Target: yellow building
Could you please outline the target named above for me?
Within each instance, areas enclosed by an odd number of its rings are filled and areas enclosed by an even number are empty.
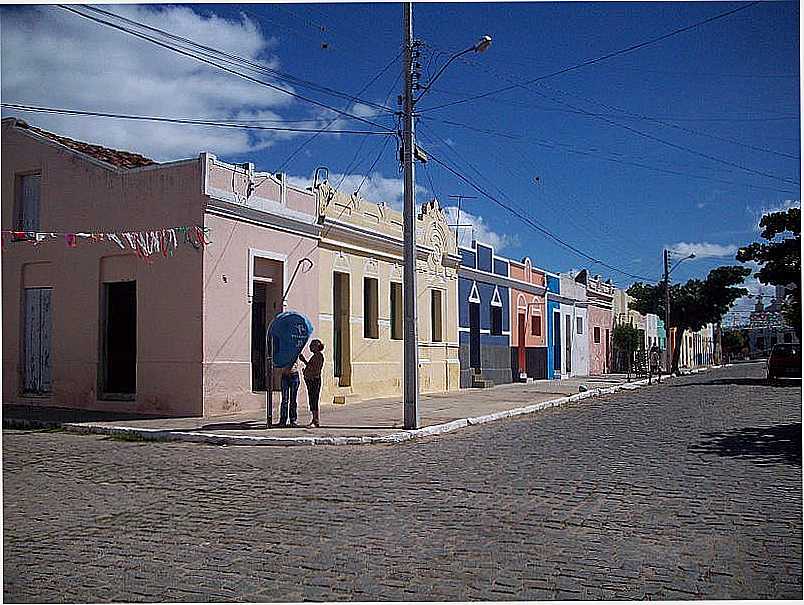
[[[322,374],[322,400],[343,403],[353,400],[402,394],[403,328],[403,258],[402,215],[385,204],[368,202],[356,195],[346,196],[325,181],[315,185],[321,229],[319,272],[320,306],[315,336],[325,343],[325,364]],[[459,389],[459,370],[457,326],[457,269],[460,260],[455,241],[437,200],[423,204],[416,221],[417,247],[417,294],[420,391],[429,392]]]

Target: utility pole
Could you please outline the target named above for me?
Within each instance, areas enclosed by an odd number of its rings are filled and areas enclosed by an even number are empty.
[[[666,339],[666,349],[665,353],[666,361],[666,372],[670,375],[672,363],[672,350],[670,336],[670,301],[669,278],[669,252],[666,248],[663,252],[664,270],[665,298],[665,317]]]
[[[412,2],[404,2],[403,7],[403,68],[404,84],[403,109],[402,158],[404,177],[403,233],[404,251],[403,293],[404,301],[404,366],[403,370],[404,386],[404,429],[415,429],[419,428],[419,405],[416,294],[416,259],[414,153],[414,119],[413,115],[414,59]]]

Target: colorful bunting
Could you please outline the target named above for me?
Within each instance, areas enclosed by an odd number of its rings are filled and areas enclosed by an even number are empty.
[[[160,254],[165,257],[172,256],[179,245],[179,234],[184,235],[183,240],[190,244],[197,249],[201,248],[211,243],[208,237],[209,229],[193,225],[162,229],[138,231],[112,232],[27,232],[7,230],[2,230],[2,245],[6,246],[6,237],[10,236],[11,242],[26,241],[36,246],[47,240],[63,238],[68,248],[78,248],[79,239],[94,242],[110,241],[115,244],[121,249],[131,249],[141,258],[148,259],[152,256]]]

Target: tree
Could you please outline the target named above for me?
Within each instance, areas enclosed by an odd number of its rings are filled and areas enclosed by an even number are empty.
[[[640,331],[635,327],[629,324],[619,324],[615,326],[612,335],[612,342],[615,350],[618,354],[621,353],[625,355],[624,365],[622,365],[622,359],[618,359],[618,370],[630,370],[630,366],[633,356],[633,352],[637,350],[644,341],[640,336]]]
[[[671,372],[677,373],[681,346],[685,330],[697,331],[709,323],[718,323],[737,299],[748,294],[748,290],[739,286],[751,272],[749,268],[737,266],[722,266],[711,270],[705,280],[692,279],[683,284],[671,285],[670,290],[670,312],[668,334],[671,327],[676,329]],[[640,283],[633,284],[627,292],[634,300],[632,307],[641,313],[653,313],[665,318],[665,285],[663,281],[655,285]]]
[[[762,265],[756,275],[760,282],[766,284],[790,287],[784,299],[783,315],[787,323],[793,327],[801,339],[801,263],[800,254],[801,238],[800,234],[801,226],[800,208],[791,208],[785,211],[773,212],[765,215],[760,219],[761,235],[768,243],[755,242],[738,250],[736,257],[741,262],[752,261]],[[792,237],[776,238],[785,233],[791,233]]]
[[[724,354],[731,358],[737,357],[743,354],[747,350],[748,344],[748,340],[744,332],[737,330],[727,330],[722,332],[722,349]]]

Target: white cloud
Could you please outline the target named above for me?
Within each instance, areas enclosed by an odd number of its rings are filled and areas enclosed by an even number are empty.
[[[801,208],[800,200],[789,199],[773,204],[767,204],[758,209],[747,207],[747,212],[752,216],[752,226],[755,233],[760,233],[762,230],[759,225],[761,218],[766,214],[774,212],[778,212],[787,210],[791,208]]]
[[[483,217],[471,214],[462,209],[460,213],[460,225],[472,225],[472,228],[462,228],[458,229],[460,245],[466,247],[470,246],[473,236],[475,240],[483,243],[492,245],[497,252],[516,243],[516,238],[506,234],[500,234],[490,228]],[[448,223],[453,225],[458,223],[458,211],[457,206],[449,206],[444,209]]]
[[[402,178],[388,178],[377,172],[373,172],[369,175],[357,174],[346,175],[335,173],[329,175],[328,179],[331,184],[344,194],[349,195],[359,188],[361,198],[374,203],[384,202],[397,210],[401,211],[403,202],[404,186]],[[288,175],[288,179],[292,184],[304,188],[311,186],[312,178]],[[428,190],[422,186],[416,185],[417,205],[421,205]]]
[[[698,243],[679,242],[675,244],[671,245],[670,249],[675,253],[682,256],[687,256],[691,254],[695,254],[696,258],[701,259],[707,258],[734,257],[738,249],[738,245],[723,245],[704,242]]]
[[[7,102],[107,112],[191,118],[277,119],[277,110],[291,105],[292,97],[245,80],[137,38],[51,6],[0,10],[2,69],[2,99]],[[37,114],[5,110],[3,115],[16,115],[37,126],[77,139],[138,152],[158,160],[192,157],[205,150],[220,154],[246,153],[265,148],[278,138],[291,136],[268,132],[84,117]],[[255,23],[243,15],[239,20],[227,20],[204,11],[203,15],[188,7],[172,6],[113,5],[104,9],[271,67],[279,65],[274,54],[275,41],[263,33]]]

